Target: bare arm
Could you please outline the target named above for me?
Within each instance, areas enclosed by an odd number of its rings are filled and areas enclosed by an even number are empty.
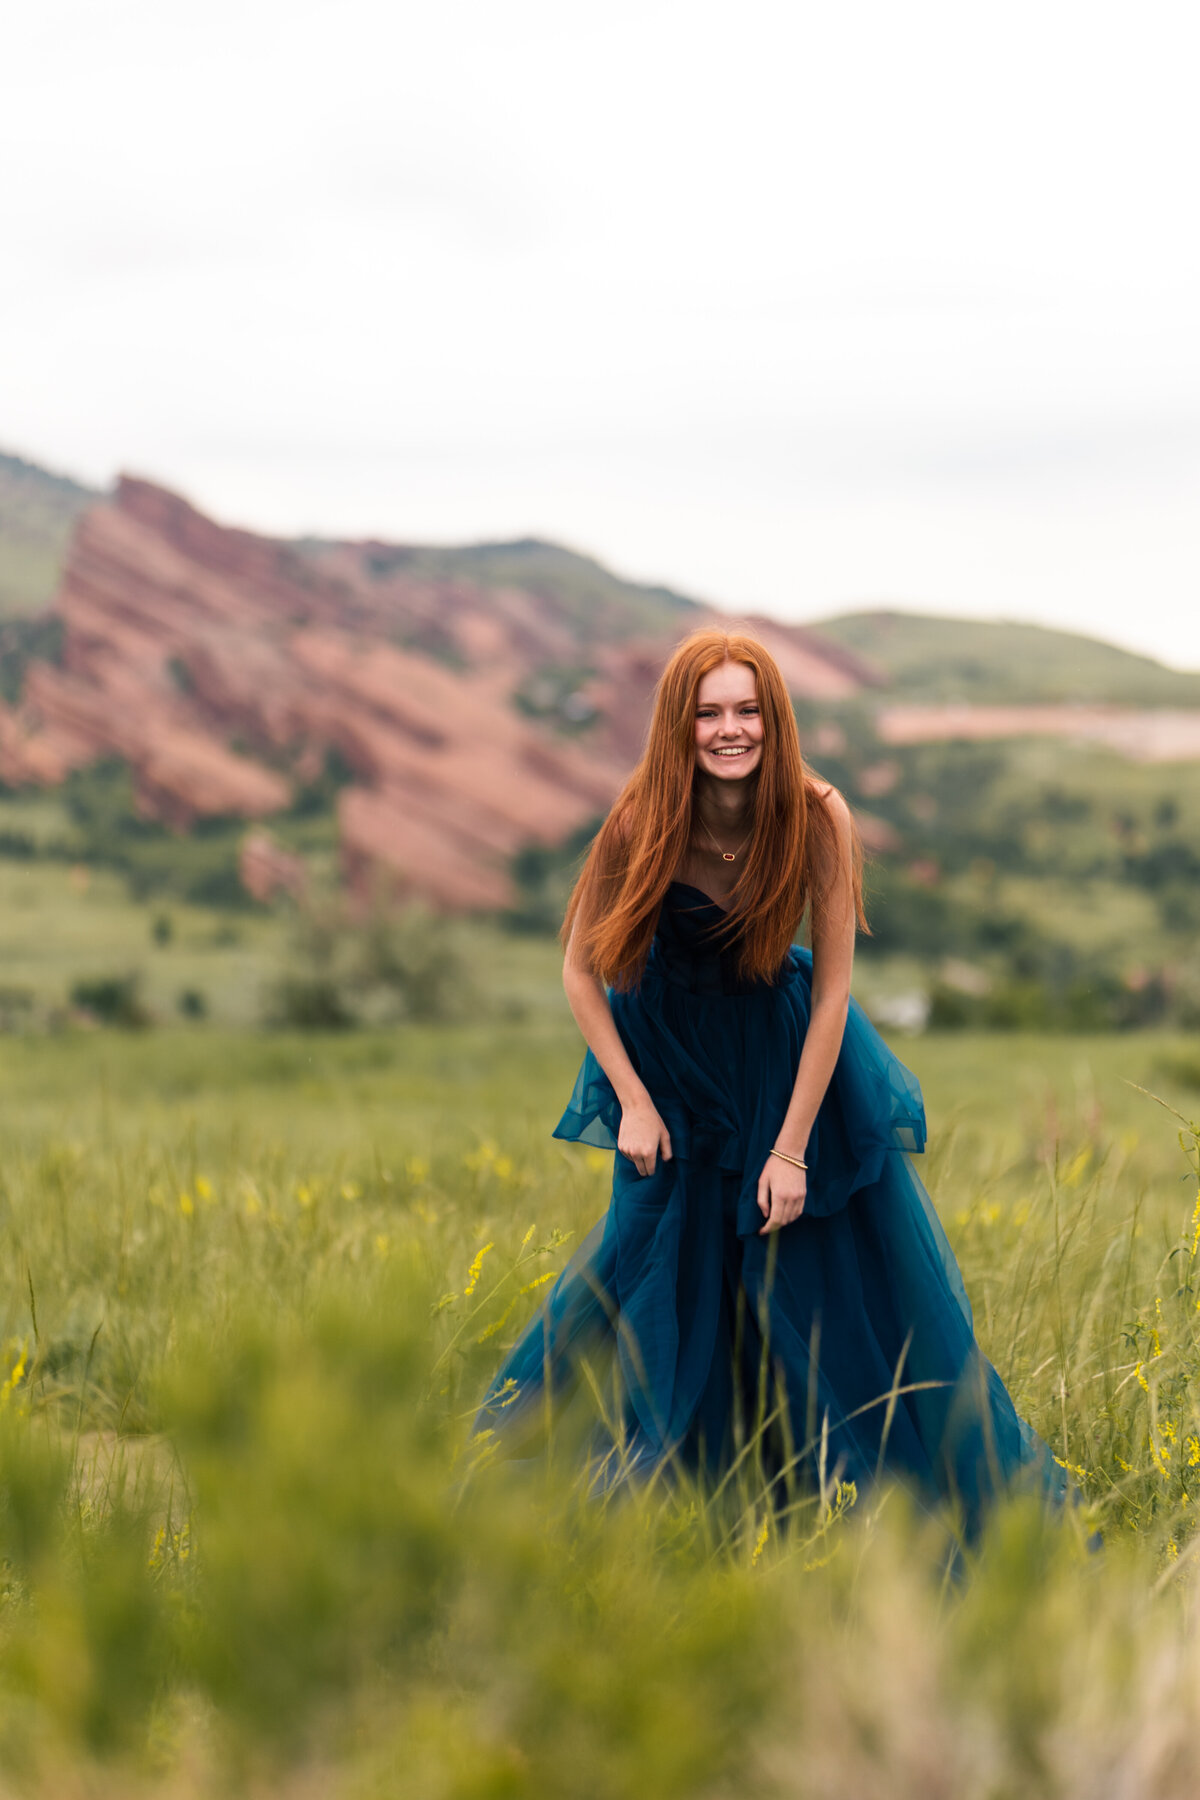
[[[563,982],[569,1005],[581,1032],[616,1093],[622,1112],[617,1148],[631,1159],[642,1176],[653,1174],[659,1154],[668,1161],[672,1154],[669,1134],[627,1052],[615,1025],[604,985],[576,953],[573,933],[564,960]]]
[[[836,824],[840,852],[836,868],[824,872],[825,904],[814,917],[812,1009],[791,1099],[775,1142],[777,1149],[801,1161],[840,1052],[849,1003],[856,923],[852,887],[851,825],[849,811],[840,794],[832,790],[827,801]],[[766,1221],[760,1235],[788,1223],[802,1212],[807,1189],[806,1172],[777,1157],[769,1156],[759,1182],[758,1200]]]

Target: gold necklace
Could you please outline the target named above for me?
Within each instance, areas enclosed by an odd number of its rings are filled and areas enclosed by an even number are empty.
[[[697,815],[714,848],[724,861],[728,863],[734,863],[737,857],[744,849],[752,834],[752,828],[733,852],[723,850],[697,808]]]

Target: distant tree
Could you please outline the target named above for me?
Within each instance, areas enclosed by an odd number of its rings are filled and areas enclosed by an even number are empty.
[[[139,996],[140,980],[136,972],[119,976],[110,975],[77,980],[70,988],[70,1003],[105,1025],[129,1029],[146,1027],[151,1020]]]

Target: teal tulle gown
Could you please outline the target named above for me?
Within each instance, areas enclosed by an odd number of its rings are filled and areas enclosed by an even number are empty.
[[[776,982],[746,983],[736,974],[736,947],[720,938],[723,910],[700,891],[677,882],[668,891],[644,975],[636,991],[609,996],[621,1038],[670,1133],[673,1155],[646,1178],[617,1150],[610,1208],[579,1248],[491,1383],[475,1424],[513,1452],[541,1428],[548,1398],[565,1402],[586,1358],[594,1394],[597,1369],[607,1369],[610,1397],[591,1433],[592,1478],[599,1484],[683,1467],[718,1481],[759,1419],[770,1421],[758,1438],[783,1492],[842,1479],[863,1490],[879,1476],[900,1480],[924,1507],[949,1501],[971,1537],[998,1491],[1026,1484],[1055,1503],[1066,1495],[1065,1478],[1045,1444],[1018,1415],[1000,1377],[975,1343],[971,1310],[953,1253],[909,1156],[925,1147],[925,1117],[919,1086],[852,1001],[840,1056],[809,1142],[807,1201],[801,1218],[764,1238],[757,1182],[790,1100],[810,1012],[812,954],[793,947]],[[589,1050],[554,1136],[615,1151],[621,1110],[610,1083]]]

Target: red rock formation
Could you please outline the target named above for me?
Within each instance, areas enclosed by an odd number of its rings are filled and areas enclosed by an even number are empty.
[[[1112,705],[1060,704],[1011,705],[951,703],[890,706],[877,713],[876,728],[881,741],[899,745],[939,741],[981,741],[1011,737],[1061,737],[1076,741],[1098,743],[1136,762],[1200,761],[1200,710],[1138,710]]]
[[[338,818],[345,874],[352,888],[364,898],[382,889],[389,899],[418,898],[452,910],[494,910],[512,903],[512,885],[499,858],[487,856],[483,846],[448,839],[438,820],[414,809],[409,792],[392,789],[376,792],[351,787],[339,796]]]
[[[790,692],[796,697],[815,700],[834,701],[850,698],[865,686],[883,687],[888,684],[884,672],[856,653],[802,626],[783,624],[776,620],[754,614],[744,621],[749,632],[760,640],[777,660]]]
[[[707,614],[681,615],[679,633],[587,649],[597,673],[575,698],[580,713],[597,715],[587,735],[569,737],[518,712],[511,696],[536,670],[569,668],[583,659],[580,634],[568,611],[544,595],[423,575],[408,552],[371,544],[330,546],[310,552],[210,521],[184,500],[144,481],[123,478],[113,501],[91,509],[78,526],[56,604],[64,625],[63,667],[31,663],[19,709],[0,708],[0,778],[49,784],[99,756],[119,756],[131,764],[139,807],[181,830],[204,814],[264,818],[289,806],[295,779],[311,782],[335,750],[357,780],[339,796],[338,818],[346,877],[364,893],[378,881],[451,909],[501,908],[513,899],[506,863],[523,844],[556,842],[605,810],[641,746],[650,691],[674,637]],[[838,699],[873,679],[871,667],[806,631],[762,619],[752,623],[779,658],[794,692]],[[298,869],[263,833],[247,838],[241,868],[251,892],[296,888]]]
[[[267,904],[281,893],[297,898],[302,895],[307,884],[307,871],[302,859],[284,850],[268,832],[260,827],[248,832],[241,845],[239,856],[239,875],[243,885],[253,898]]]

